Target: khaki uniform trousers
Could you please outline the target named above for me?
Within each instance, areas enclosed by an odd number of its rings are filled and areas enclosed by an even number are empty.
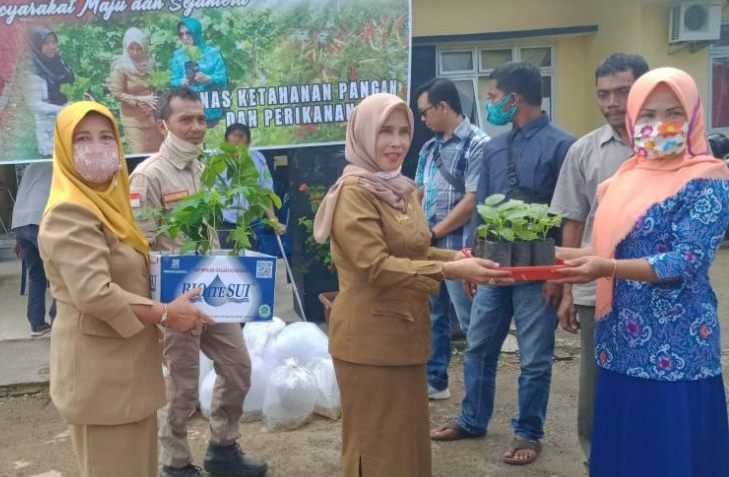
[[[240,436],[239,423],[244,399],[250,386],[251,362],[242,337],[241,328],[238,323],[220,323],[187,333],[182,333],[169,329],[165,329],[163,356],[169,371],[166,381],[167,404],[159,413],[161,461],[164,466],[183,467],[193,462],[187,439],[187,420],[196,412],[198,401],[199,350],[213,361],[217,376],[213,392],[209,432],[209,442],[214,445],[227,446],[235,443]]]
[[[117,425],[70,425],[71,433],[78,464],[80,477],[156,477],[158,465],[157,458],[157,416],[153,414],[147,418],[133,423]]]

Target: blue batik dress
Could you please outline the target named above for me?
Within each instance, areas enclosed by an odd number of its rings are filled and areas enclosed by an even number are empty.
[[[647,258],[661,283],[651,283],[619,279],[615,281],[612,310],[595,324],[595,358],[599,367],[594,419],[590,473],[590,477],[714,477],[729,476],[729,430],[721,370],[719,325],[716,297],[711,287],[708,270],[729,224],[729,180],[693,179],[675,195],[650,207],[616,248],[615,257],[619,259]]]

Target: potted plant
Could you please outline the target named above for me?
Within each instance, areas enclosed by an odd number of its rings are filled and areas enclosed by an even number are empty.
[[[174,254],[150,253],[150,265],[153,295],[158,298],[170,299],[190,288],[202,286],[205,290],[200,298],[201,306],[209,306],[204,310],[218,321],[246,321],[250,319],[270,319],[272,315],[273,293],[275,286],[275,257],[254,253],[245,253],[250,244],[253,222],[264,216],[266,208],[272,203],[278,208],[282,203],[275,193],[260,186],[257,171],[246,146],[234,146],[223,142],[219,150],[203,157],[204,168],[200,181],[200,190],[180,200],[171,211],[166,211],[161,208],[149,208],[141,214],[140,219],[154,217],[158,224],[156,235],[167,234],[174,240],[181,235],[184,239],[180,250]],[[219,250],[217,234],[223,221],[222,214],[224,208],[238,210],[236,226],[229,235],[233,248],[223,253]],[[273,225],[270,220],[265,219],[261,222]]]
[[[163,90],[168,87],[170,80],[170,74],[168,71],[160,70],[151,70],[147,75],[146,81],[147,85],[155,91],[154,96],[160,96]]]
[[[498,263],[502,266],[511,266],[512,245],[516,237],[510,221],[520,219],[524,212],[524,202],[517,200],[507,200],[504,194],[495,194],[485,198],[484,203],[477,206],[477,210],[484,223],[477,227],[477,236],[473,251],[475,256],[487,258]],[[496,240],[488,240],[491,236]]]
[[[531,245],[532,260],[531,264],[535,266],[546,265],[553,265],[555,262],[555,244],[554,239],[548,236],[549,232],[560,225],[562,220],[562,216],[550,214],[546,204],[530,204],[529,218],[530,222],[529,227],[535,236],[532,240]]]
[[[304,246],[307,254],[307,267],[314,263],[320,263],[330,271],[334,269],[330,251],[330,242],[328,238],[324,244],[318,243],[313,236],[313,216],[299,217],[298,223],[304,228],[305,236]],[[303,182],[299,187],[299,191],[305,194],[309,202],[312,214],[315,215],[322,200],[326,192],[326,188],[319,185],[310,186]]]
[[[245,145],[236,146],[223,142],[219,150],[205,155],[203,159],[204,167],[200,182],[200,190],[182,199],[171,211],[167,212],[160,208],[152,209],[146,212],[157,218],[160,224],[156,231],[156,235],[167,234],[174,240],[181,234],[185,238],[180,253],[193,252],[198,255],[205,255],[218,246],[217,234],[223,221],[222,212],[225,208],[238,211],[235,230],[231,231],[230,237],[234,244],[228,255],[240,255],[251,245],[250,238],[253,233],[252,224],[258,220],[271,226],[275,225],[269,218],[261,219],[270,203],[279,209],[282,200],[272,191],[261,187],[258,181],[258,172]]]
[[[514,211],[510,216],[511,226],[514,232],[515,238],[512,247],[512,256],[511,265],[517,267],[529,266],[532,265],[532,242],[539,237],[532,227],[533,221],[533,215],[531,205],[524,203]]]
[[[310,185],[303,183],[299,186],[298,190],[305,194],[309,202],[311,212],[311,216],[300,217],[298,223],[303,227],[304,233],[304,240],[305,260],[302,272],[306,273],[315,268],[323,268],[329,272],[335,273],[334,263],[331,256],[329,239],[323,244],[318,243],[313,236],[313,218],[326,192],[326,187],[319,185]],[[320,292],[317,295],[319,302],[323,305],[325,322],[328,323],[332,305],[335,298],[338,292],[333,290]]]
[[[185,47],[185,53],[189,60],[184,62],[185,77],[190,85],[194,85],[198,83],[196,77],[196,76],[199,71],[199,66],[198,62],[201,57],[202,59],[202,53],[199,46],[193,45]]]

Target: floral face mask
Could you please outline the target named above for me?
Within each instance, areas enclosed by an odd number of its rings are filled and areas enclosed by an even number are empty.
[[[686,150],[687,144],[688,122],[684,121],[656,121],[638,124],[634,125],[634,131],[633,150],[638,157],[655,160],[665,157],[675,157],[680,155]]]
[[[119,171],[121,166],[116,142],[109,146],[103,145],[74,144],[73,149],[73,157],[78,174],[85,180],[93,184],[103,184],[107,182]]]

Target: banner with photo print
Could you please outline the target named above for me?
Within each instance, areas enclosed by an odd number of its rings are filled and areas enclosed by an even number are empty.
[[[111,107],[119,122],[127,155],[156,153],[163,139],[155,120],[156,100],[164,90],[185,85],[200,94],[208,123],[207,146],[217,147],[228,124],[243,123],[251,127],[253,144],[258,148],[279,148],[342,143],[347,121],[356,104],[371,93],[386,92],[408,98],[411,0],[6,0],[0,3],[0,163],[26,162],[51,156],[55,116],[67,103],[90,98]]]

